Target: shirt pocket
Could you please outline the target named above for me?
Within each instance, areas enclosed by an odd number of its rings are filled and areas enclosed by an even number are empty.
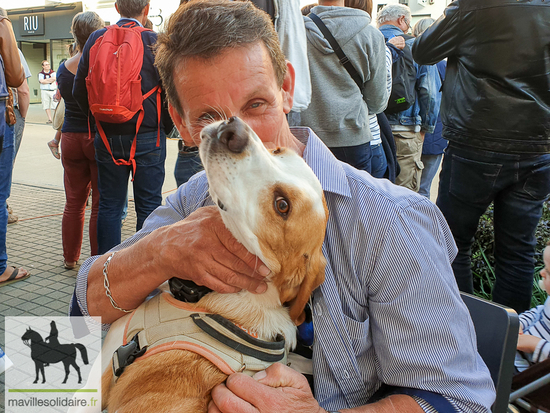
[[[358,321],[351,318],[345,315],[343,315],[344,324],[355,354],[358,358],[359,357],[369,350],[372,345],[370,330],[370,319],[368,318],[363,321]]]

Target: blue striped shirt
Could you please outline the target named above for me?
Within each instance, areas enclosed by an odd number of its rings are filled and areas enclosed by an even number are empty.
[[[540,305],[519,315],[520,324],[524,334],[532,335],[541,338],[533,353],[529,357],[531,362],[536,363],[549,358],[550,354],[550,297],[545,301],[544,305]]]
[[[330,212],[323,252],[327,262],[324,284],[313,293],[313,317],[315,336],[313,348],[313,365],[316,398],[324,409],[332,411],[366,404],[383,383],[400,388],[417,389],[443,396],[458,412],[489,412],[495,396],[493,384],[489,373],[477,351],[475,332],[467,309],[461,300],[451,267],[456,251],[452,235],[441,213],[428,199],[383,179],[376,179],[367,174],[337,160],[323,143],[307,128],[293,128],[294,135],[306,144],[304,158],[321,182]],[[147,219],[141,231],[114,249],[121,249],[134,243],[155,229],[179,221],[201,206],[211,205],[206,178],[204,172],[196,175],[173,195]],[[78,276],[76,294],[82,312],[86,315],[86,277],[94,256],[83,264]],[[421,407],[428,412],[433,411],[428,403],[420,402]],[[412,394],[418,400],[424,398]]]

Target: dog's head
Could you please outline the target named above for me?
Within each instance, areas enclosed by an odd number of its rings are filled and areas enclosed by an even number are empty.
[[[324,270],[326,262],[322,254],[322,244],[324,239],[328,213],[321,186],[313,172],[300,156],[293,151],[282,148],[269,151],[250,127],[237,118],[212,123],[201,131],[200,155],[208,178],[211,198],[219,207],[224,223],[238,241],[265,263],[274,274],[270,281],[278,288],[281,303],[289,305],[291,318],[297,323],[303,322],[303,311],[312,291],[324,281]]]

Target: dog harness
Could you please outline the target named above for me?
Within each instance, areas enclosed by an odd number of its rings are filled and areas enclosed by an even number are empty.
[[[265,369],[275,362],[286,363],[285,339],[279,335],[273,343],[256,338],[250,333],[221,316],[198,308],[193,308],[189,304],[177,300],[166,292],[153,297],[133,312],[125,327],[123,345],[115,351],[112,362],[113,376],[115,382],[129,364],[160,352],[178,349],[192,351],[206,358],[227,375],[237,372],[241,372],[250,375]]]

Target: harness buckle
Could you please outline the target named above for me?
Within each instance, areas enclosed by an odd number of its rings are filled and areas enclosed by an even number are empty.
[[[126,344],[121,346],[114,352],[112,365],[114,377],[118,378],[123,373],[126,367],[133,363],[135,359],[143,355],[147,351],[147,346],[140,349],[139,344],[138,333]]]
[[[200,286],[189,280],[185,280],[178,278],[174,277],[169,280],[170,291],[177,300],[190,303],[195,303],[199,301],[203,296],[213,291],[205,286]]]

